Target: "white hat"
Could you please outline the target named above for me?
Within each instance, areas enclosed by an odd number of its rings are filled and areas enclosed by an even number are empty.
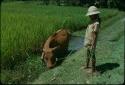
[[[99,12],[101,11],[97,10],[99,9],[94,6],[90,6],[86,15],[87,16],[97,14],[101,13]]]

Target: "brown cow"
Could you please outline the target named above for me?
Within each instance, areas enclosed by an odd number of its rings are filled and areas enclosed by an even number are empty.
[[[56,58],[58,54],[61,58],[61,55],[63,58],[63,56],[68,50],[68,46],[70,34],[68,30],[66,29],[61,29],[59,30],[48,38],[45,43],[43,47],[43,50],[41,58],[44,60],[47,65],[47,68],[53,68],[56,64]]]

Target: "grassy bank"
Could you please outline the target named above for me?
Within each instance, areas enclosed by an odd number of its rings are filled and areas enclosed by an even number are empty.
[[[96,51],[97,65],[97,70],[100,71],[101,74],[92,76],[91,74],[87,74],[85,70],[80,68],[83,67],[81,66],[85,63],[84,48],[83,48],[77,52],[68,57],[67,58],[63,63],[62,65],[51,70],[47,72],[42,73],[34,82],[30,82],[29,84],[123,84],[124,80],[124,24],[123,19],[118,20],[112,24],[112,22],[110,22],[110,25],[100,32]],[[119,35],[120,34],[122,35]]]

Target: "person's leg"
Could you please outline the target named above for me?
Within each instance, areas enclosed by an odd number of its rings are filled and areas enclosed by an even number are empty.
[[[85,52],[86,62],[84,69],[89,68],[90,58],[90,50],[87,48],[85,48]]]
[[[91,56],[92,68],[92,72],[95,72],[96,68],[96,60],[95,53],[95,49],[92,49],[91,52]]]
[[[92,72],[95,72],[96,68],[96,61],[95,52],[92,56]]]
[[[95,53],[93,49],[89,49],[89,60],[91,60],[91,69],[90,69],[86,72],[91,73],[95,71],[95,69],[96,60],[95,57]],[[89,62],[90,64],[90,61]]]

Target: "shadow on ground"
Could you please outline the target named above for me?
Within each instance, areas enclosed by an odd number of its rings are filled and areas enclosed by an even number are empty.
[[[66,58],[66,56],[67,58],[69,54],[70,55],[76,52],[78,50],[70,50],[67,54],[62,57],[64,58],[58,58],[56,63],[57,63],[56,67],[57,66],[61,65]]]
[[[62,54],[63,57],[57,59],[57,65],[55,66],[57,66],[61,65],[63,61],[64,61],[67,56],[68,58],[68,56],[73,54],[83,47],[84,38],[80,36],[74,36],[72,35],[70,39],[69,44],[68,50],[70,50],[65,54],[67,55],[64,55]],[[60,56],[60,55],[59,54],[59,56]]]
[[[118,63],[107,63],[99,65],[95,68],[101,73],[101,74],[109,70],[112,70],[120,66]]]

